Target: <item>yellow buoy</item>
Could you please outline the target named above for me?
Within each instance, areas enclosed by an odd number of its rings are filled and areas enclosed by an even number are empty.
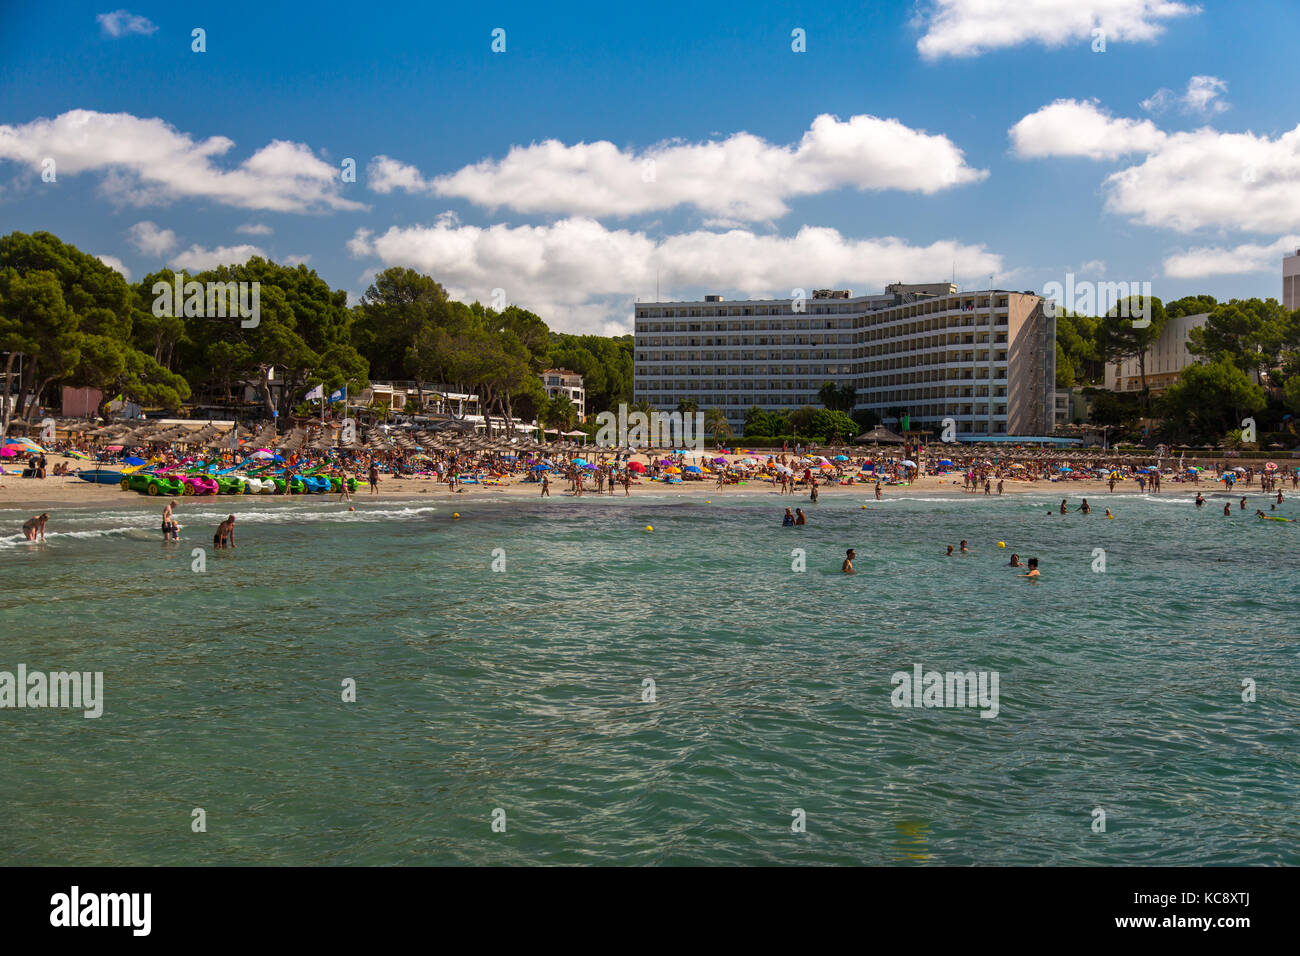
[[[653,530],[654,530],[652,525],[649,525],[645,526],[645,531],[649,532],[653,532]]]
[[[866,505],[864,504],[860,506],[862,510],[866,510]]]
[[[461,517],[460,516],[459,513],[453,513],[452,517],[457,519]]]
[[[996,545],[1000,548],[1005,548],[1006,546],[1005,542],[1003,541],[999,541]]]

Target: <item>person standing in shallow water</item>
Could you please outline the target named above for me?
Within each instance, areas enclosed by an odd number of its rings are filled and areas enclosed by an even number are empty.
[[[45,540],[45,527],[49,517],[48,513],[43,513],[29,519],[23,524],[22,529],[26,540],[34,542],[38,540],[38,535],[40,540]]]
[[[842,565],[842,573],[851,574],[855,573],[853,562],[856,556],[855,549],[849,548],[846,553],[846,557]]]

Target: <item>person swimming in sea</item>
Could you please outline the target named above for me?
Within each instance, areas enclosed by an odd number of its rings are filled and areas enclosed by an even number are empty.
[[[1027,573],[1019,576],[1035,581],[1039,578],[1038,561],[1036,557],[1028,559],[1028,568]]]
[[[796,508],[796,517],[795,522],[796,526],[801,526],[806,524],[806,517],[801,508]]]
[[[1114,516],[1109,509],[1110,508],[1106,508],[1105,511],[1105,517],[1109,518],[1113,518]]]
[[[782,527],[795,526],[795,518],[790,508],[786,508],[785,511],[782,522]]]
[[[1067,499],[1063,499],[1059,507],[1059,513],[1064,515],[1068,513],[1067,503]]]
[[[1077,510],[1085,514],[1089,514],[1091,509],[1085,497],[1082,501],[1081,506]]]
[[[1018,554],[1013,553],[1011,556],[1008,567],[1019,568],[1024,566],[1020,562]]]
[[[1224,516],[1231,516],[1231,508],[1230,503],[1225,503],[1223,512]]]
[[[1244,510],[1246,508],[1247,498],[1243,496],[1240,500],[1240,509]]]
[[[842,573],[851,574],[855,573],[853,565],[853,561],[856,556],[855,549],[849,548],[846,553],[846,557],[842,565]]]
[[[966,539],[962,539],[959,544],[960,552],[964,554],[969,552]]]
[[[950,545],[947,545],[947,552],[946,556],[953,556],[954,546]]]
[[[1195,500],[1195,504],[1197,508],[1203,507],[1207,501],[1202,494],[1198,492]]]

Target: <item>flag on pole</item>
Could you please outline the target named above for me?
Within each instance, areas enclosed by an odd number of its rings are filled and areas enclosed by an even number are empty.
[[[345,393],[345,389],[339,389],[332,392],[328,398],[331,403],[343,400]]]
[[[306,400],[323,400],[324,396],[323,385],[318,385],[306,394]]]

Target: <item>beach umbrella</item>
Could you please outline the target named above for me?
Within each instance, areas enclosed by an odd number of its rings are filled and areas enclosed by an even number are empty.
[[[535,472],[540,471],[547,471],[548,469],[546,465],[538,464],[533,466],[531,470]]]
[[[909,460],[905,460],[901,462],[901,467],[916,467],[916,462]]]
[[[587,465],[587,461],[582,458],[576,458],[571,462],[576,466],[581,467]]]
[[[727,464],[727,460],[721,457],[713,458],[713,464],[719,464],[723,465]]]
[[[1246,468],[1242,466],[1237,466],[1236,468],[1232,469],[1234,472],[1238,472],[1242,473],[1246,472]]]
[[[1269,461],[1264,467],[1264,470],[1268,472],[1274,471],[1278,469],[1278,465],[1274,462]]]
[[[633,461],[628,464],[628,470],[640,473],[644,473],[646,469],[644,465],[639,462]]]
[[[842,455],[838,455],[834,457],[834,461],[846,461],[850,460],[848,456]]]
[[[696,466],[692,465],[686,467],[685,471],[693,473],[701,473],[701,469]]]
[[[681,474],[681,469],[674,466],[666,469],[667,473],[672,474]]]
[[[129,456],[123,459],[123,463],[132,466],[137,466],[145,464],[145,460],[134,456]]]
[[[942,459],[937,462],[938,466],[949,467],[953,467],[953,462],[949,459]]]

